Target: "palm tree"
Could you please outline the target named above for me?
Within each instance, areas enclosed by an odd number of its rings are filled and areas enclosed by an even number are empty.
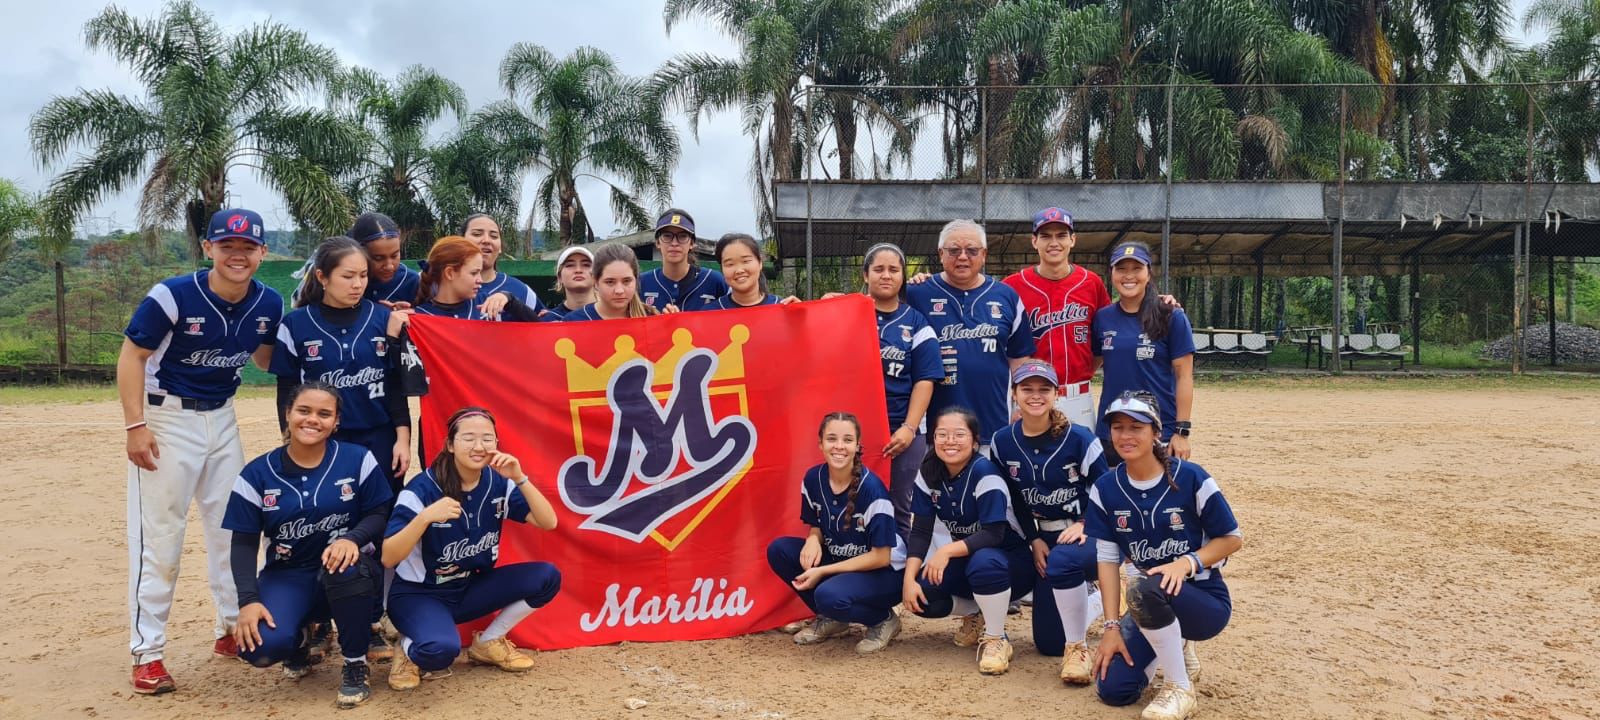
[[[9,180],[0,177],[0,264],[5,261],[14,247],[17,238],[34,227],[37,219],[34,199]]]
[[[268,22],[229,36],[191,2],[170,3],[158,19],[141,20],[112,5],[84,26],[87,46],[108,51],[146,86],[145,98],[133,98],[102,90],[86,90],[72,96],[54,98],[33,116],[29,130],[34,153],[47,166],[60,162],[79,143],[89,146],[87,156],[66,168],[52,182],[43,201],[48,221],[63,228],[105,196],[142,179],[139,219],[149,238],[159,227],[183,220],[194,250],[210,216],[227,202],[229,174],[235,169],[253,169],[265,184],[283,194],[291,212],[326,231],[349,227],[352,207],[326,168],[347,166],[360,139],[331,112],[293,105],[296,95],[325,85],[339,70],[334,52],[309,42],[303,33]]]
[[[513,217],[517,209],[514,176],[498,165],[494,152],[474,152],[487,146],[483,139],[468,132],[456,132],[441,142],[429,142],[431,127],[447,113],[460,121],[467,117],[467,100],[460,86],[428,68],[413,65],[391,81],[370,70],[358,67],[335,83],[332,94],[336,101],[353,107],[354,120],[364,129],[367,139],[358,168],[349,177],[348,192],[358,206],[373,208],[394,218],[406,240],[429,240],[470,212],[481,211]]]
[[[744,132],[754,139],[751,171],[762,227],[770,227],[772,208],[768,182],[801,177],[808,148],[821,148],[817,138],[825,129],[832,131],[838,177],[846,179],[857,176],[856,146],[860,124],[890,131],[889,156],[909,157],[911,130],[897,95],[873,88],[889,76],[891,39],[881,21],[893,4],[885,0],[802,0],[774,3],[757,0],[667,0],[663,13],[667,30],[693,16],[704,16],[740,44],[740,59],[734,60],[703,53],[686,53],[673,58],[657,71],[652,86],[665,105],[687,113],[692,133],[697,131],[701,114],[737,109],[742,113]],[[863,86],[858,90],[830,90],[807,109],[806,88],[813,84]],[[871,158],[875,174],[880,170],[879,157]]]
[[[1530,7],[1524,22],[1527,29],[1542,28],[1549,32],[1548,39],[1517,58],[1515,66],[1519,79],[1569,82],[1544,88],[1536,97],[1536,143],[1540,150],[1540,166],[1535,171],[1545,179],[1581,182],[1590,180],[1589,168],[1600,158],[1600,78],[1600,0],[1536,0]]]
[[[556,227],[562,244],[570,244],[579,236],[594,237],[577,184],[580,179],[596,180],[608,186],[612,214],[622,225],[637,230],[647,229],[654,219],[643,203],[663,207],[671,202],[672,174],[680,154],[676,133],[644,80],[623,75],[607,53],[587,46],[559,59],[539,45],[519,43],[510,50],[500,65],[500,82],[510,98],[486,107],[472,118],[471,129],[501,146],[501,156],[522,171],[542,173],[528,221],[530,229],[542,215],[546,227]]]

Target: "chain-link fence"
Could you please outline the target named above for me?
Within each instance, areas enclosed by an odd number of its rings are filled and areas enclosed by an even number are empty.
[[[1600,81],[1537,84],[1367,85],[1097,85],[1077,87],[811,87],[802,101],[798,176],[774,178],[774,228],[794,290],[815,292],[859,290],[859,251],[877,241],[899,242],[912,254],[914,269],[939,271],[931,246],[939,224],[956,217],[974,217],[989,227],[991,252],[985,270],[998,277],[1035,262],[1026,220],[1038,208],[1058,204],[1079,215],[1076,260],[1104,273],[1103,254],[1118,239],[1144,239],[1166,260],[1165,288],[1182,302],[1196,327],[1251,330],[1298,342],[1298,358],[1285,341],[1274,357],[1281,365],[1326,363],[1305,350],[1336,327],[1351,335],[1399,334],[1407,346],[1407,361],[1445,367],[1555,365],[1600,368],[1600,144]],[[1287,206],[1310,196],[1315,213]],[[1511,335],[1524,335],[1520,358]]]

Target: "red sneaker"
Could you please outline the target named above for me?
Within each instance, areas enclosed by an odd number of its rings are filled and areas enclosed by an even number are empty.
[[[229,634],[217,639],[214,644],[213,649],[214,656],[235,659],[239,658],[239,648],[237,642],[231,634]]]
[[[131,680],[134,691],[139,694],[155,695],[174,691],[176,687],[173,679],[159,659],[150,662],[134,666]]]

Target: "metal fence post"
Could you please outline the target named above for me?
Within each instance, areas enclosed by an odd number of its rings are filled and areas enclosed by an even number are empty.
[[[1348,87],[1341,86],[1339,99],[1338,198],[1333,239],[1332,264],[1333,273],[1332,302],[1332,373],[1341,374],[1343,335],[1343,272],[1342,268],[1346,181],[1346,136],[1348,113]]]
[[[989,171],[987,160],[987,145],[988,127],[987,122],[988,86],[980,86],[976,88],[979,94],[979,135],[978,162],[980,193],[979,223],[986,225],[987,215],[987,182]]]
[[[814,250],[813,227],[813,200],[812,181],[813,175],[811,154],[813,150],[810,134],[806,133],[807,140],[804,144],[804,169],[806,193],[805,258],[806,264],[805,297],[814,299],[814,273],[813,256]],[[809,86],[806,91],[805,102],[806,123],[803,127],[809,127],[812,98],[815,88]]]
[[[1161,286],[1164,293],[1171,294],[1170,275],[1171,233],[1174,161],[1172,150],[1172,140],[1174,128],[1173,106],[1174,83],[1173,78],[1174,70],[1169,76],[1166,88],[1166,123],[1165,160],[1166,164],[1165,181],[1165,197],[1163,217],[1161,261]]]

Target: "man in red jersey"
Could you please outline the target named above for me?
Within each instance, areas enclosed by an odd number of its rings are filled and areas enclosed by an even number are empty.
[[[1060,208],[1051,207],[1034,214],[1031,244],[1039,254],[1039,263],[1007,277],[1002,281],[1018,293],[1030,322],[1037,350],[1035,357],[1052,364],[1062,383],[1062,392],[1056,406],[1074,423],[1094,427],[1096,406],[1088,384],[1098,365],[1091,349],[1089,333],[1091,318],[1097,310],[1110,304],[1111,299],[1100,276],[1087,268],[1070,262],[1070,254],[1076,242],[1072,216]]]

